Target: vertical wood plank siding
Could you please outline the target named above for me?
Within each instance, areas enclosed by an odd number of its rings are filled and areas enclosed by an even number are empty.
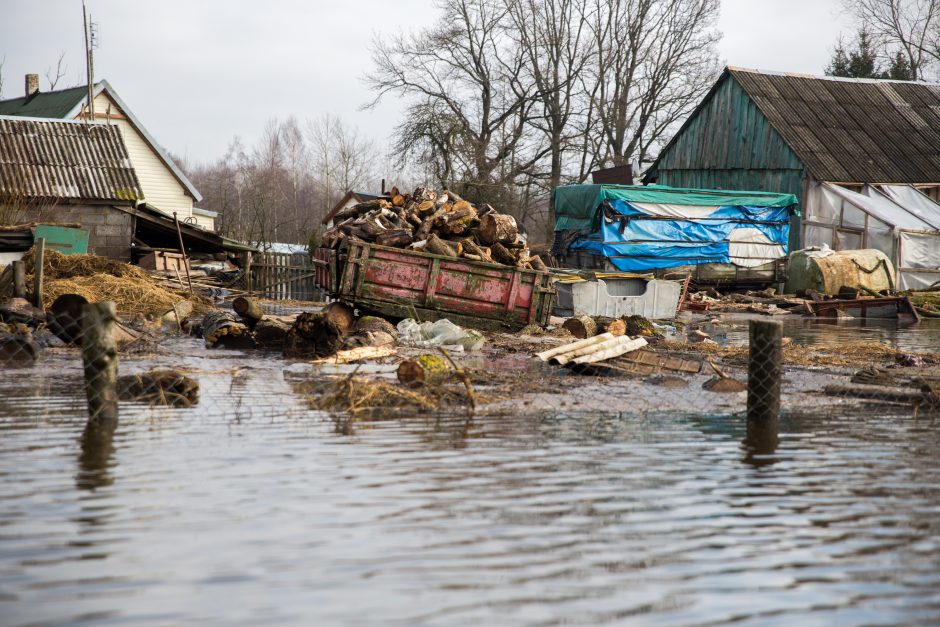
[[[800,198],[802,194],[803,167],[797,156],[770,125],[766,118],[733,78],[729,76],[716,87],[711,96],[686,124],[674,141],[663,153],[653,174],[656,183],[669,186],[717,189],[732,189],[791,193]]]

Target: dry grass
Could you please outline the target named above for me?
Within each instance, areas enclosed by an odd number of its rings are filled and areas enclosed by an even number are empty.
[[[870,341],[843,344],[835,348],[808,346],[793,344],[784,347],[784,363],[789,365],[806,366],[834,366],[863,367],[874,362],[894,361],[894,356],[899,352],[895,348],[879,342]],[[737,346],[731,347],[712,344],[694,344],[672,341],[664,341],[662,347],[669,350],[701,356],[716,356],[729,363],[743,364],[747,362],[749,350],[748,346]],[[931,353],[920,353],[927,364],[940,363],[940,355]]]
[[[91,254],[67,255],[48,249],[44,254],[43,261],[43,274],[44,280],[60,279],[89,276],[100,274],[110,275],[114,277],[151,280],[150,276],[145,270],[133,265],[112,259]],[[32,249],[24,258],[27,268],[32,268],[34,264]]]
[[[183,294],[160,287],[149,277],[139,278],[130,276],[122,277],[99,273],[88,276],[81,276],[49,280],[44,283],[43,296],[44,307],[49,308],[54,300],[61,295],[69,293],[79,294],[91,302],[115,301],[119,314],[128,316],[137,314],[148,315],[161,315],[172,309],[173,305],[185,299],[193,300],[189,294]],[[199,304],[206,306],[201,300]]]

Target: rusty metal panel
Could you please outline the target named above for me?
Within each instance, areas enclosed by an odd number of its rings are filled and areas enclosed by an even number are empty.
[[[354,243],[349,249],[338,291],[339,298],[397,317],[416,317],[422,319],[450,318],[459,324],[487,328],[520,328],[528,324],[547,325],[553,294],[548,274],[534,271],[361,243]]]

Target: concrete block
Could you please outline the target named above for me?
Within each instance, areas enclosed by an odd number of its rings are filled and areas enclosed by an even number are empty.
[[[103,225],[95,228],[95,232],[99,237],[106,236],[120,236],[129,237],[129,229],[125,226],[120,225],[118,226]]]

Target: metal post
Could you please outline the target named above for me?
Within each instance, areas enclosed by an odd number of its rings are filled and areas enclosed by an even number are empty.
[[[13,283],[13,298],[26,298],[25,268],[25,264],[22,260],[12,261]]]
[[[34,272],[33,290],[34,300],[33,304],[38,308],[43,309],[43,274],[44,258],[45,238],[36,238],[34,245],[34,259],[35,263]]]
[[[85,385],[90,421],[107,423],[116,421],[118,414],[117,382],[117,368],[118,362],[115,330],[117,321],[115,302],[85,304],[82,323],[82,352],[84,367]]]
[[[782,323],[776,321],[750,320],[750,343],[748,373],[747,417],[749,421],[774,421],[779,417],[782,368]]]
[[[185,250],[184,241],[181,232],[181,230],[177,216],[177,212],[173,212],[173,216],[174,222],[178,236],[178,239],[181,253],[183,258],[184,268],[187,279],[190,294],[195,296],[189,268],[189,261]]]

